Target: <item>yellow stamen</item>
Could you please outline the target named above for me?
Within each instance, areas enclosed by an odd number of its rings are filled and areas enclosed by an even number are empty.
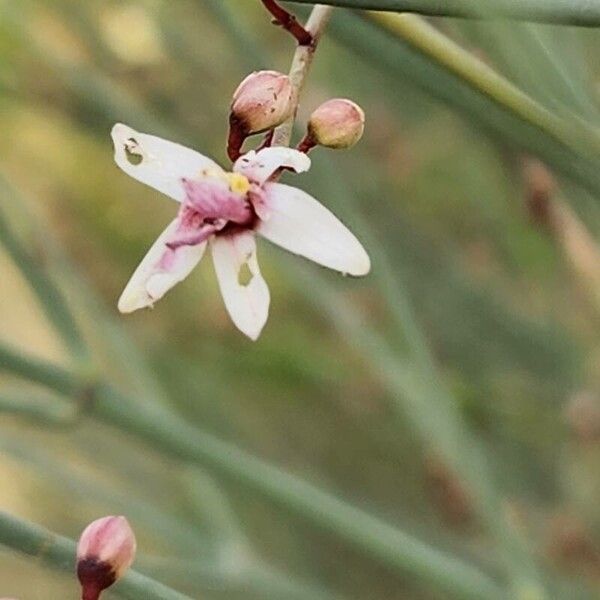
[[[232,192],[244,195],[247,193],[250,188],[250,184],[248,179],[243,175],[239,173],[228,173],[227,178],[229,185],[229,187]]]
[[[203,177],[217,178],[226,182],[232,192],[242,195],[244,195],[250,190],[250,182],[245,176],[239,173],[225,172],[211,168],[202,170],[201,175]]]

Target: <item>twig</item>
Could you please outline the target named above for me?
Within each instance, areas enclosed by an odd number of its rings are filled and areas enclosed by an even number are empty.
[[[514,85],[423,20],[411,15],[381,14],[380,18],[391,17],[388,24],[374,23],[370,13],[364,18],[348,11],[340,13],[331,26],[331,32],[359,57],[381,71],[389,80],[397,78],[409,80],[463,115],[467,121],[539,157],[557,172],[597,195],[600,193],[600,147],[598,137],[593,127],[586,127],[580,122],[551,113]]]
[[[61,337],[64,343],[79,364],[84,363],[88,356],[87,348],[78,326],[67,303],[60,290],[55,286],[53,282],[13,232],[6,217],[0,209],[0,242],[31,287],[47,317]]]
[[[276,0],[262,0],[263,6],[273,15],[275,24],[280,26],[291,34],[297,41],[300,46],[310,46],[313,42],[313,35],[298,22],[295,16],[277,4]]]
[[[43,397],[38,394],[24,394],[22,391],[18,393],[11,392],[0,395],[0,414],[9,414],[25,418],[34,423],[43,424],[47,426],[56,426],[63,427],[71,425],[75,422],[77,412],[76,411],[75,405],[50,397]]]

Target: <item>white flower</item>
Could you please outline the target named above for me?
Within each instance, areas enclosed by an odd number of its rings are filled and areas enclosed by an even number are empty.
[[[251,339],[256,340],[267,320],[270,298],[268,287],[261,275],[256,256],[256,233],[294,253],[346,274],[357,276],[366,275],[370,269],[370,258],[356,237],[326,208],[301,189],[268,180],[279,168],[286,167],[298,172],[307,171],[311,160],[299,151],[285,147],[272,147],[249,152],[238,159],[233,166],[233,172],[227,172],[212,160],[184,146],[136,131],[122,124],[116,124],[112,131],[117,166],[134,178],[160,191],[180,203],[178,214],[157,239],[129,281],[118,303],[119,311],[126,313],[150,306],[189,274],[202,257],[208,243],[212,251],[213,262],[226,308],[236,326]]]

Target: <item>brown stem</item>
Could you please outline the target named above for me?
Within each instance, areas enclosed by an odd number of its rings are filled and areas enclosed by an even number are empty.
[[[227,154],[231,161],[234,162],[241,156],[242,152],[241,150],[245,140],[248,136],[247,129],[237,117],[232,114],[229,119],[229,129],[227,145]]]
[[[317,145],[311,136],[307,133],[297,146],[296,149],[301,152],[308,154],[309,151]],[[270,181],[277,181],[285,171],[292,170],[290,167],[282,166],[275,171],[270,177]]]
[[[308,132],[301,141],[297,145],[296,149],[306,154],[317,145],[315,141],[311,135]]]
[[[272,144],[274,133],[274,129],[270,129],[267,133],[261,144],[257,147],[257,151],[271,146]]]
[[[99,587],[91,585],[86,585],[82,587],[82,591],[81,600],[99,600],[102,591]]]
[[[276,0],[261,0],[266,9],[271,13],[274,18],[274,23],[280,26],[294,36],[300,46],[310,46],[313,42],[313,37],[297,20],[295,16],[277,4]]]

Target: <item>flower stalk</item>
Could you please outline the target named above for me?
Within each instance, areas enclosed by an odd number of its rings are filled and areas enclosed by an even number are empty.
[[[310,46],[313,42],[313,35],[299,23],[294,15],[283,8],[274,0],[262,0],[263,5],[272,15],[274,19],[273,23],[280,26],[291,34],[296,40],[300,46]]]

